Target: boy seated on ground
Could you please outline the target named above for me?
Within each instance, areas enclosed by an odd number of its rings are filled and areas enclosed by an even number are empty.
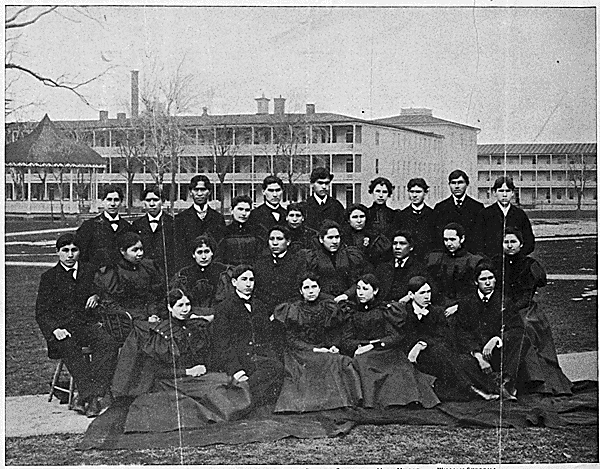
[[[69,233],[60,236],[55,244],[59,260],[58,264],[42,274],[36,304],[36,320],[47,342],[49,358],[62,358],[73,378],[79,392],[73,408],[89,417],[98,416],[101,410],[100,399],[107,392],[116,364],[118,345],[112,337],[102,329],[93,311],[98,305],[98,295],[95,290],[94,281],[95,268],[90,265],[79,262],[80,250],[73,234]],[[91,361],[87,360],[82,353],[83,345],[91,348]]]

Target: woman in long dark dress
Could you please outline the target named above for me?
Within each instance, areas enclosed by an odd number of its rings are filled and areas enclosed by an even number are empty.
[[[485,374],[480,368],[475,358],[466,354],[459,354],[455,352],[450,341],[449,331],[443,308],[431,305],[431,288],[426,279],[420,275],[410,279],[408,283],[408,297],[401,300],[400,305],[404,314],[403,341],[404,350],[407,354],[409,360],[421,371],[437,378],[434,387],[436,393],[442,401],[466,401],[478,397],[488,400],[498,399],[497,387],[489,374]]]
[[[353,204],[346,209],[345,214],[345,223],[342,228],[342,242],[347,246],[352,246],[360,250],[367,261],[374,267],[378,266],[382,262],[392,258],[392,246],[390,241],[384,234],[373,231],[367,228],[369,213],[367,208],[362,204]]]
[[[539,308],[535,298],[537,289],[546,285],[546,273],[543,267],[537,260],[522,254],[523,236],[519,230],[513,227],[506,227],[503,243],[503,255],[494,258],[494,263],[499,274],[505,297],[517,308],[523,320],[526,333],[532,345],[532,349],[526,358],[529,366],[535,366],[544,378],[544,383],[533,391],[557,395],[571,394],[571,383],[561,370],[558,361],[550,324],[544,312]]]
[[[280,304],[275,310],[273,318],[283,323],[286,334],[286,347],[284,352],[285,374],[283,386],[275,408],[275,412],[303,412],[324,410],[355,406],[359,403],[361,396],[360,380],[350,358],[340,354],[337,345],[336,334],[341,328],[338,305],[331,296],[321,293],[318,278],[314,273],[308,273],[301,278],[300,291],[303,298],[295,302]]]
[[[133,232],[125,232],[116,239],[121,257],[118,263],[101,269],[96,275],[95,284],[99,288],[101,300],[100,307],[110,310],[126,311],[133,317],[134,321],[146,321],[149,317],[163,314],[162,308],[165,292],[165,280],[154,260],[144,258],[143,244],[139,235]]]
[[[393,233],[397,230],[396,221],[397,212],[386,204],[393,192],[394,188],[390,180],[384,177],[377,177],[369,183],[368,193],[373,195],[373,203],[368,209],[367,223],[366,228],[371,231],[385,235],[390,240]]]
[[[418,403],[427,408],[433,407],[440,402],[433,389],[435,377],[419,372],[402,351],[402,331],[405,319],[397,303],[383,303],[378,300],[379,282],[373,274],[366,274],[359,278],[356,287],[357,303],[346,302],[341,305],[346,316],[341,349],[343,353],[352,357],[361,379],[363,399],[363,406],[367,408],[410,405]]]
[[[247,383],[233,383],[225,373],[211,372],[207,320],[192,318],[191,301],[181,289],[170,290],[167,298],[169,315],[167,319],[147,321],[145,327],[139,322],[124,344],[113,383],[113,390],[117,397],[136,397],[129,407],[124,432],[162,432],[185,428],[195,428],[204,426],[209,423],[229,421],[243,415],[250,405],[250,395]]]

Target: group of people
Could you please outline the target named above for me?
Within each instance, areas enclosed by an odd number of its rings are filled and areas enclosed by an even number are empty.
[[[118,214],[123,196],[120,187],[109,185],[103,191],[104,212],[82,224],[75,234],[61,234],[56,243],[59,263],[41,276],[35,315],[47,343],[50,357],[63,358],[78,387],[74,409],[93,418],[101,412],[101,397],[129,402],[126,431],[166,430],[239,418],[257,406],[272,404],[275,412],[306,412],[349,407],[434,406],[441,401],[516,399],[517,393],[571,394],[571,385],[559,366],[548,320],[535,303],[536,290],[546,284],[543,266],[531,256],[536,242],[526,213],[510,203],[516,189],[511,177],[499,177],[491,188],[498,202],[487,207],[467,195],[469,175],[458,169],[448,175],[451,196],[430,208],[424,201],[429,188],[423,177],[410,179],[407,185],[410,204],[400,211],[386,205],[395,188],[386,177],[377,177],[369,184],[373,205],[354,204],[346,208],[329,194],[333,175],[324,168],[315,168],[310,175],[312,194],[306,201],[282,206],[284,184],[277,176],[268,176],[261,184],[265,202],[254,209],[251,198],[243,194],[232,199],[230,224],[208,204],[213,187],[206,175],[195,175],[188,185],[193,204],[173,218],[162,210],[163,195],[159,187],[147,187],[141,195],[147,213],[130,224]],[[122,345],[104,329],[97,313],[102,311],[127,312],[133,319],[133,328]],[[91,363],[80,354],[83,345],[92,348]]]

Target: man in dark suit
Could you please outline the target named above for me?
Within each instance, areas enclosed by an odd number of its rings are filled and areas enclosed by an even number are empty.
[[[144,250],[144,257],[155,260],[157,265],[164,273],[165,269],[169,279],[174,273],[174,224],[172,216],[163,212],[162,207],[164,200],[164,195],[158,186],[149,186],[142,192],[141,197],[146,211],[145,215],[133,221],[132,225],[134,230],[139,234],[142,239]]]
[[[463,171],[458,169],[451,172],[448,177],[449,185],[451,192],[451,196],[435,205],[434,210],[434,234],[436,247],[441,250],[444,246],[443,239],[443,228],[448,224],[453,222],[461,225],[467,234],[472,234],[474,230],[476,218],[479,213],[485,207],[482,203],[465,194],[469,184],[469,176]],[[474,236],[469,236],[464,247],[468,252],[475,252],[475,241]]]
[[[283,181],[278,177],[271,175],[263,179],[262,190],[264,198],[264,203],[252,210],[248,222],[249,224],[260,226],[265,233],[273,226],[277,224],[284,224],[287,212],[285,208],[280,205],[283,193]]]
[[[36,304],[36,320],[47,342],[49,357],[63,359],[77,386],[78,396],[74,404],[74,409],[92,418],[100,414],[100,399],[108,391],[117,360],[118,345],[112,337],[102,329],[92,310],[98,306],[99,297],[95,290],[94,279],[95,269],[90,265],[79,262],[80,251],[73,234],[69,233],[60,236],[55,244],[59,259],[57,265],[42,274]],[[89,346],[92,351],[90,363],[82,354],[82,346]]]
[[[276,322],[272,320],[264,304],[253,296],[255,282],[253,268],[248,265],[240,265],[233,268],[231,281],[235,291],[215,308],[215,319],[213,325],[214,348],[213,353],[217,369],[225,372],[232,377],[232,381],[240,382],[248,381],[253,406],[276,402],[283,382],[284,367],[281,360],[282,332]]]
[[[306,218],[305,222],[306,226],[318,231],[323,221],[327,219],[334,221],[340,225],[343,225],[345,212],[343,205],[337,200],[329,196],[330,185],[334,176],[322,167],[318,167],[312,170],[310,177],[310,181],[313,193],[304,203],[306,214]]]
[[[76,233],[77,244],[80,249],[80,261],[87,263],[91,263],[98,267],[115,264],[121,259],[116,242],[117,237],[124,232],[133,231],[130,223],[120,217],[119,212],[123,198],[123,193],[120,187],[111,184],[105,186],[102,192],[102,199],[104,207],[103,213],[91,219],[84,221]]]
[[[225,227],[225,223],[223,215],[212,209],[208,204],[209,197],[212,190],[212,185],[206,175],[196,175],[191,180],[189,186],[189,191],[193,200],[193,205],[175,216],[174,223],[175,243],[175,269],[179,270],[189,264],[193,249],[194,241],[198,236],[206,234],[211,236],[217,243],[222,239]]]

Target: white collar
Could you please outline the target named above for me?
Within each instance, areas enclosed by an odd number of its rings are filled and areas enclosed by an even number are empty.
[[[325,195],[325,197],[321,199],[320,197],[313,193],[313,196],[319,205],[322,205],[326,203],[328,198],[328,195]]]
[[[195,203],[194,202],[193,206],[196,211],[196,212],[201,213],[206,213],[208,210],[208,203],[205,204],[204,208],[201,207]]]
[[[276,255],[272,253],[271,254],[273,258],[277,259],[281,259],[286,255],[288,251],[287,250],[282,253],[278,255]]]
[[[428,315],[429,311],[428,309],[420,307],[413,299],[412,303],[413,309],[419,320],[423,317],[427,315]]]
[[[239,298],[246,302],[251,300],[251,295],[245,295],[236,290],[237,291],[235,291]]]
[[[452,196],[455,205],[456,205],[460,202],[461,204],[464,203],[464,202],[466,198],[466,192],[461,199],[457,198],[453,195]]]
[[[497,202],[498,205],[500,209],[503,213],[506,218],[507,214],[511,207],[511,206],[510,202],[505,208],[500,202]]]
[[[493,292],[488,295],[484,295],[478,288],[477,292],[479,297],[483,302],[484,298],[485,298],[488,302],[493,294]]]
[[[402,259],[394,259],[395,267],[397,263],[398,265],[398,267],[403,268],[408,260],[409,258],[409,256],[408,256]]]
[[[424,209],[425,204],[424,202],[419,206],[415,206],[415,205],[411,203],[411,208],[416,211],[420,211]]]
[[[110,223],[117,222],[120,220],[119,214],[118,214],[113,218],[105,211],[103,213],[105,217]]]
[[[265,201],[265,205],[270,209],[274,211],[274,210],[278,210],[280,208],[280,204],[276,205],[276,206],[269,203],[270,202]]]
[[[152,217],[148,212],[147,215],[150,223],[154,221],[159,222],[161,218],[162,214],[162,210],[161,210],[158,215],[157,217]]]
[[[75,270],[76,273],[78,270],[79,265],[78,261],[77,261],[74,266],[70,268],[64,265],[63,263],[59,262],[60,264],[67,272],[71,270]]]

